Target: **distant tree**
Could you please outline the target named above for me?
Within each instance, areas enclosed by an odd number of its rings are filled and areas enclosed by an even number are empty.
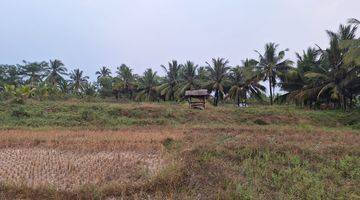
[[[91,97],[95,97],[96,95],[96,88],[95,84],[87,82],[87,83],[84,84],[83,88],[83,92],[86,96]]]
[[[161,65],[165,72],[166,73],[164,81],[158,88],[159,92],[160,92],[161,96],[163,96],[165,100],[175,100],[175,93],[178,88],[180,79],[180,70],[182,66],[175,60],[172,60],[174,61],[168,63],[168,67]]]
[[[59,88],[61,93],[64,94],[69,94],[71,90],[71,83],[70,85],[69,81],[65,80],[63,80],[59,82]]]
[[[224,96],[224,88],[225,86],[228,82],[228,71],[230,68],[228,65],[229,61],[224,59],[225,58],[219,58],[215,59],[213,58],[211,63],[206,62],[208,66],[206,68],[209,74],[208,79],[207,87],[211,90],[215,92],[214,103],[215,106],[217,106],[219,101],[220,93]]]
[[[83,71],[80,70],[80,69],[76,69],[72,71],[70,75],[72,89],[75,93],[79,94],[84,91],[85,87],[88,82],[89,77],[83,75]]]
[[[115,79],[114,88],[117,92],[119,95],[119,93],[123,93],[129,95],[129,99],[133,99],[133,94],[136,88],[136,77],[131,68],[124,64],[121,65],[121,66],[117,68],[117,72],[118,76]]]
[[[5,70],[5,77],[2,78],[5,80],[5,84],[9,85],[20,86],[18,85],[22,84],[21,75],[21,68],[19,66],[15,65],[3,65],[3,67]]]
[[[137,100],[154,101],[159,99],[158,98],[157,89],[156,88],[158,84],[158,77],[156,73],[157,72],[153,72],[152,69],[147,69],[142,77],[139,78],[139,84],[138,89],[139,91],[136,97],[136,101]]]
[[[285,77],[279,76],[282,81],[282,88],[288,92],[286,95],[291,99],[306,105],[313,106],[314,102],[315,104],[324,103],[335,107],[347,109],[348,104],[351,108],[355,97],[360,94],[360,69],[354,60],[346,63],[346,59],[352,48],[341,47],[342,42],[356,40],[355,31],[356,33],[357,26],[347,25],[340,25],[338,32],[327,31],[330,39],[330,47],[324,50],[319,47],[319,50],[310,49],[302,56],[298,55],[298,64],[297,68],[288,70]]]
[[[56,60],[50,60],[50,65],[47,69],[46,77],[47,75],[46,81],[54,86],[59,84],[59,83],[65,79],[62,77],[67,75],[67,70],[62,61],[58,60],[54,59]]]
[[[206,71],[206,67],[202,66],[197,68],[197,73],[198,77],[201,87],[205,86],[208,79],[209,74],[207,70]]]
[[[254,60],[250,60],[246,59],[248,60],[243,61],[243,67],[237,66],[232,68],[229,76],[230,82],[231,87],[229,91],[229,97],[235,100],[239,107],[242,100],[246,104],[246,100],[250,97],[254,97],[258,99],[258,100],[262,100],[263,93],[266,91],[266,88],[260,84],[261,78],[262,78],[256,69],[257,62]]]
[[[277,81],[279,74],[286,72],[292,65],[292,61],[288,60],[289,59],[284,59],[285,55],[285,52],[289,50],[287,49],[283,50],[277,53],[279,45],[274,43],[269,43],[265,45],[265,51],[263,55],[259,51],[255,51],[258,53],[259,57],[259,66],[261,70],[264,77],[264,80],[268,80],[270,93],[270,103],[272,106],[273,102],[273,94]]]
[[[98,88],[99,86],[98,91],[101,97],[105,98],[106,97],[110,97],[114,94],[113,85],[114,78],[113,78],[109,76],[104,76],[106,77],[102,77],[97,80]],[[118,96],[117,92],[115,93],[116,97]]]
[[[339,28],[338,32],[334,32],[329,30],[326,31],[331,40],[334,39],[339,41],[346,40],[351,40],[355,39],[356,35],[356,32],[358,28],[357,25],[353,26],[352,24],[345,25],[341,24],[339,27]]]
[[[96,71],[97,79],[99,79],[103,77],[110,77],[111,75],[111,71],[108,67],[102,66],[104,67],[101,67],[99,71]]]
[[[360,38],[354,38],[350,38],[349,39],[340,41],[340,46],[343,50],[347,51],[346,55],[344,57],[344,63],[348,65],[353,63],[357,65],[360,65]],[[352,30],[352,32],[357,29],[360,24],[360,21],[356,19],[352,18],[353,19],[349,19],[348,22],[350,25],[354,25],[354,28],[350,29]]]
[[[191,61],[187,61],[186,64],[184,64],[180,71],[180,81],[178,89],[176,92],[176,96],[179,97],[183,96],[184,95],[186,90],[193,90],[199,88],[200,84],[200,82],[197,75],[197,71],[198,65],[196,65],[192,62]]]
[[[20,73],[26,80],[25,82],[30,85],[33,86],[37,83],[41,82],[44,76],[45,69],[48,67],[48,63],[44,62],[31,62],[23,61],[24,65],[21,65],[20,68]]]

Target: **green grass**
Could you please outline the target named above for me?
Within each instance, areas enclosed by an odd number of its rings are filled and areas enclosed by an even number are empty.
[[[294,125],[302,128],[315,126],[328,128],[345,127],[356,129],[360,129],[360,111],[354,111],[350,113],[344,112],[338,110],[324,111],[303,110],[292,106],[267,106],[239,108],[230,105],[217,108],[210,106],[206,111],[192,110],[188,109],[186,103],[177,104],[171,103],[128,103],[124,104],[108,103],[64,102],[49,101],[43,102],[31,101],[24,105],[18,104],[0,104],[0,129],[45,129],[49,128],[68,129],[92,129],[111,130],[129,126],[168,125],[176,126],[185,124],[191,126],[208,125],[212,126],[241,125],[247,124],[252,125]]]

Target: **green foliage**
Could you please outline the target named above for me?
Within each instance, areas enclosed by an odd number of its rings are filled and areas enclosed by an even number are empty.
[[[228,67],[229,61],[224,59],[225,58],[219,58],[215,59],[213,58],[211,62],[206,64],[209,65],[205,68],[208,72],[209,77],[208,78],[207,88],[211,91],[215,91],[214,101],[214,105],[217,106],[220,98],[225,96],[225,86],[227,85],[228,81],[228,70],[230,69],[229,65]]]
[[[279,45],[271,42],[266,44],[263,53],[256,51],[259,56],[258,60],[246,59],[241,66],[230,67],[228,59],[222,58],[213,58],[210,63],[206,62],[206,66],[200,66],[190,61],[182,64],[175,60],[169,62],[167,66],[161,65],[165,72],[165,76],[159,77],[156,71],[148,69],[140,76],[134,73],[132,68],[124,64],[117,68],[116,76],[112,77],[110,67],[103,66],[94,74],[98,77],[96,83],[90,83],[88,78],[81,69],[75,69],[69,75],[64,63],[60,60],[55,59],[48,62],[29,62],[25,61],[19,65],[0,65],[0,99],[23,103],[29,98],[40,100],[53,100],[73,98],[84,99],[92,101],[97,97],[110,99],[114,96],[117,100],[128,101],[183,101],[186,90],[207,89],[216,107],[222,99],[225,104],[233,100],[239,107],[251,104],[262,104],[269,100],[272,105],[275,98],[277,104],[294,103],[301,107],[305,106],[318,109],[336,109],[351,110],[359,106],[360,85],[359,50],[359,39],[356,35],[360,20],[350,19],[346,25],[340,25],[338,32],[326,31],[330,39],[328,48],[309,48],[301,54],[297,54],[296,68],[291,60],[286,59],[285,55],[288,49],[279,50]],[[276,87],[280,87],[286,94],[275,94]],[[270,89],[270,97],[266,96],[266,89]],[[268,81],[265,87],[263,81]]]
[[[85,121],[91,121],[95,119],[96,119],[96,115],[94,111],[92,110],[85,110],[81,112],[81,119]]]
[[[168,63],[168,67],[161,65],[161,66],[164,70],[166,74],[165,78],[164,78],[163,82],[157,89],[160,93],[160,95],[164,97],[165,100],[175,100],[176,96],[175,95],[176,91],[179,89],[180,75],[180,74],[182,66],[181,64],[180,66],[176,60],[172,60],[174,61]]]
[[[338,32],[327,31],[330,38],[330,47],[324,50],[320,48],[318,50],[311,48],[301,56],[297,53],[298,59],[298,67],[281,74],[282,88],[289,92],[285,95],[288,100],[294,101],[300,105],[305,105],[311,107],[321,107],[340,108],[345,109],[354,107],[354,100],[360,93],[360,70],[356,54],[358,47],[356,36],[357,25],[350,25],[340,25]]]
[[[24,117],[28,117],[30,116],[28,112],[26,111],[24,106],[14,106],[13,108],[12,106],[10,113],[11,111],[11,116],[13,117],[20,118]]]

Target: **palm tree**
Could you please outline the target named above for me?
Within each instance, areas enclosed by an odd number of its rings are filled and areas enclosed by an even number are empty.
[[[187,61],[185,65],[182,68],[180,72],[180,81],[178,89],[176,92],[176,96],[180,97],[180,96],[184,95],[186,90],[193,90],[199,87],[200,83],[198,77],[196,73],[197,71],[198,65],[196,65],[192,62],[191,61]]]
[[[203,85],[204,84],[205,84],[208,78],[208,74],[209,74],[207,70],[206,71],[206,67],[202,66],[197,68],[197,73],[199,81],[202,87]]]
[[[99,79],[103,77],[109,77],[111,75],[111,71],[108,67],[104,66],[102,67],[101,67],[99,71],[96,71],[97,79]]]
[[[231,72],[229,76],[231,86],[229,90],[229,97],[232,99],[236,99],[236,103],[239,107],[240,105],[240,98],[245,99],[246,94],[243,88],[245,82],[245,78],[243,72],[243,68],[239,66],[235,66],[237,67],[230,69]]]
[[[156,88],[158,84],[158,77],[155,71],[154,73],[150,68],[145,71],[143,76],[139,78],[139,84],[138,89],[139,91],[136,97],[136,100],[140,100],[151,101],[157,100],[157,90]]]
[[[249,95],[256,98],[262,100],[262,96],[266,89],[264,86],[259,83],[261,81],[261,77],[256,70],[256,66],[257,62],[253,60],[248,60],[243,61],[243,67],[237,66],[234,68],[232,68],[229,77],[231,83],[231,87],[229,91],[229,97],[236,100],[237,105],[240,106],[240,100],[243,99],[245,104]]]
[[[270,103],[272,106],[273,102],[273,92],[275,88],[277,81],[277,79],[280,73],[284,73],[287,70],[292,66],[292,61],[288,60],[289,59],[284,59],[285,55],[285,52],[289,50],[287,49],[283,50],[277,53],[277,48],[278,50],[279,45],[274,43],[269,43],[265,45],[265,51],[263,55],[258,51],[254,51],[258,53],[259,57],[259,66],[262,72],[264,79],[264,81],[268,80],[270,93]]]
[[[354,26],[351,24],[345,25],[341,24],[337,33],[332,31],[327,30],[326,33],[327,31],[328,36],[332,39],[336,39],[341,41],[342,40],[351,40],[355,38],[356,36],[356,32],[358,27],[356,25]]]
[[[352,62],[348,63],[344,62],[347,55],[350,52],[348,48],[340,48],[340,44],[344,41],[354,40],[355,36],[354,31],[356,28],[348,26],[340,25],[338,33],[327,31],[330,38],[330,47],[324,50],[319,47],[320,50],[310,49],[302,56],[298,55],[298,68],[289,70],[289,71],[283,79],[282,88],[289,92],[289,97],[303,102],[311,106],[314,102],[319,103],[334,104],[346,110],[348,104],[352,105],[353,99],[355,96],[359,94],[360,86],[360,70],[357,65]]]
[[[311,80],[305,75],[312,71],[319,71],[321,62],[320,57],[321,52],[314,48],[308,48],[307,51],[303,51],[302,55],[296,52],[297,60],[297,68],[292,67],[288,69],[286,73],[279,74],[280,81],[281,80],[279,84],[283,90],[289,92],[279,97],[285,101],[286,99],[294,101],[299,104],[304,104],[310,106],[317,100],[308,93],[311,91],[303,90],[311,84]]]
[[[59,88],[61,93],[64,94],[68,94],[70,92],[71,86],[69,82],[70,81],[64,80],[63,80],[59,82]]]
[[[10,85],[12,85],[17,86],[22,84],[21,75],[21,67],[20,67],[16,65],[3,65],[3,66],[5,69],[5,75],[4,80],[5,78],[5,84]]]
[[[19,67],[22,69],[20,73],[24,76],[22,77],[29,78],[25,81],[32,86],[34,86],[35,83],[41,82],[43,77],[44,77],[44,71],[48,65],[46,62],[32,62],[23,61],[24,65]]]
[[[133,98],[133,94],[136,87],[136,81],[135,77],[137,77],[133,73],[131,68],[124,64],[121,65],[121,66],[117,68],[117,72],[118,76],[116,77],[115,82],[114,89],[117,90],[118,93],[122,92],[126,94],[129,94],[129,98],[131,99]]]
[[[85,86],[88,82],[89,77],[87,76],[83,76],[83,71],[82,71],[79,69],[75,69],[70,75],[71,82],[72,88],[75,92],[79,94],[84,90]]]
[[[340,41],[340,45],[343,50],[347,50],[347,52],[344,58],[344,62],[347,64],[355,63],[356,65],[360,65],[360,38],[351,38],[349,39]],[[356,19],[352,18],[354,19],[349,19],[348,22],[350,25],[354,25],[354,28],[351,30],[356,30],[359,25],[360,25],[360,21]]]
[[[60,82],[64,80],[63,76],[67,75],[67,70],[63,63],[62,62],[62,61],[56,59],[54,60],[50,60],[50,65],[47,69],[47,73],[46,74],[47,76],[46,81],[50,83],[55,86],[56,85]]]
[[[227,73],[230,68],[228,65],[229,61],[224,59],[225,58],[216,58],[218,59],[213,58],[211,64],[207,62],[206,63],[208,66],[206,68],[209,74],[207,86],[210,90],[215,91],[214,105],[217,106],[219,101],[220,93],[224,96],[224,86],[226,85],[227,81]]]
[[[243,67],[246,68],[251,69],[251,71],[253,71],[257,70],[256,67],[258,65],[258,61],[254,59],[248,59],[248,58],[242,61],[242,63]]]
[[[159,86],[158,89],[160,92],[161,96],[163,96],[165,100],[175,100],[175,93],[177,89],[179,82],[180,74],[180,70],[182,66],[181,64],[180,66],[176,60],[172,60],[174,61],[168,63],[168,69],[166,66],[162,65],[161,66],[164,70],[166,74],[164,81],[164,83]]]

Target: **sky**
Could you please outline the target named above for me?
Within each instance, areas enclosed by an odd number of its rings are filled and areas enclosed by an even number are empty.
[[[360,18],[360,0],[203,0],[23,0],[0,0],[0,64],[15,64],[20,63],[24,60],[31,61],[47,61],[51,59],[61,59],[69,69],[80,68],[95,81],[95,72],[102,66],[109,66],[114,73],[117,67],[124,63],[133,68],[135,73],[142,74],[146,68],[152,68],[162,74],[161,64],[165,64],[174,59],[183,62],[190,60],[202,66],[212,58],[221,57],[227,58],[232,66],[239,65],[245,58],[257,58],[256,49],[262,52],[266,42],[274,42],[280,44],[280,49],[290,48],[287,57],[295,60],[295,53],[317,44],[322,47],[327,47],[328,40],[325,30],[337,30],[340,23],[345,23],[348,18]]]

